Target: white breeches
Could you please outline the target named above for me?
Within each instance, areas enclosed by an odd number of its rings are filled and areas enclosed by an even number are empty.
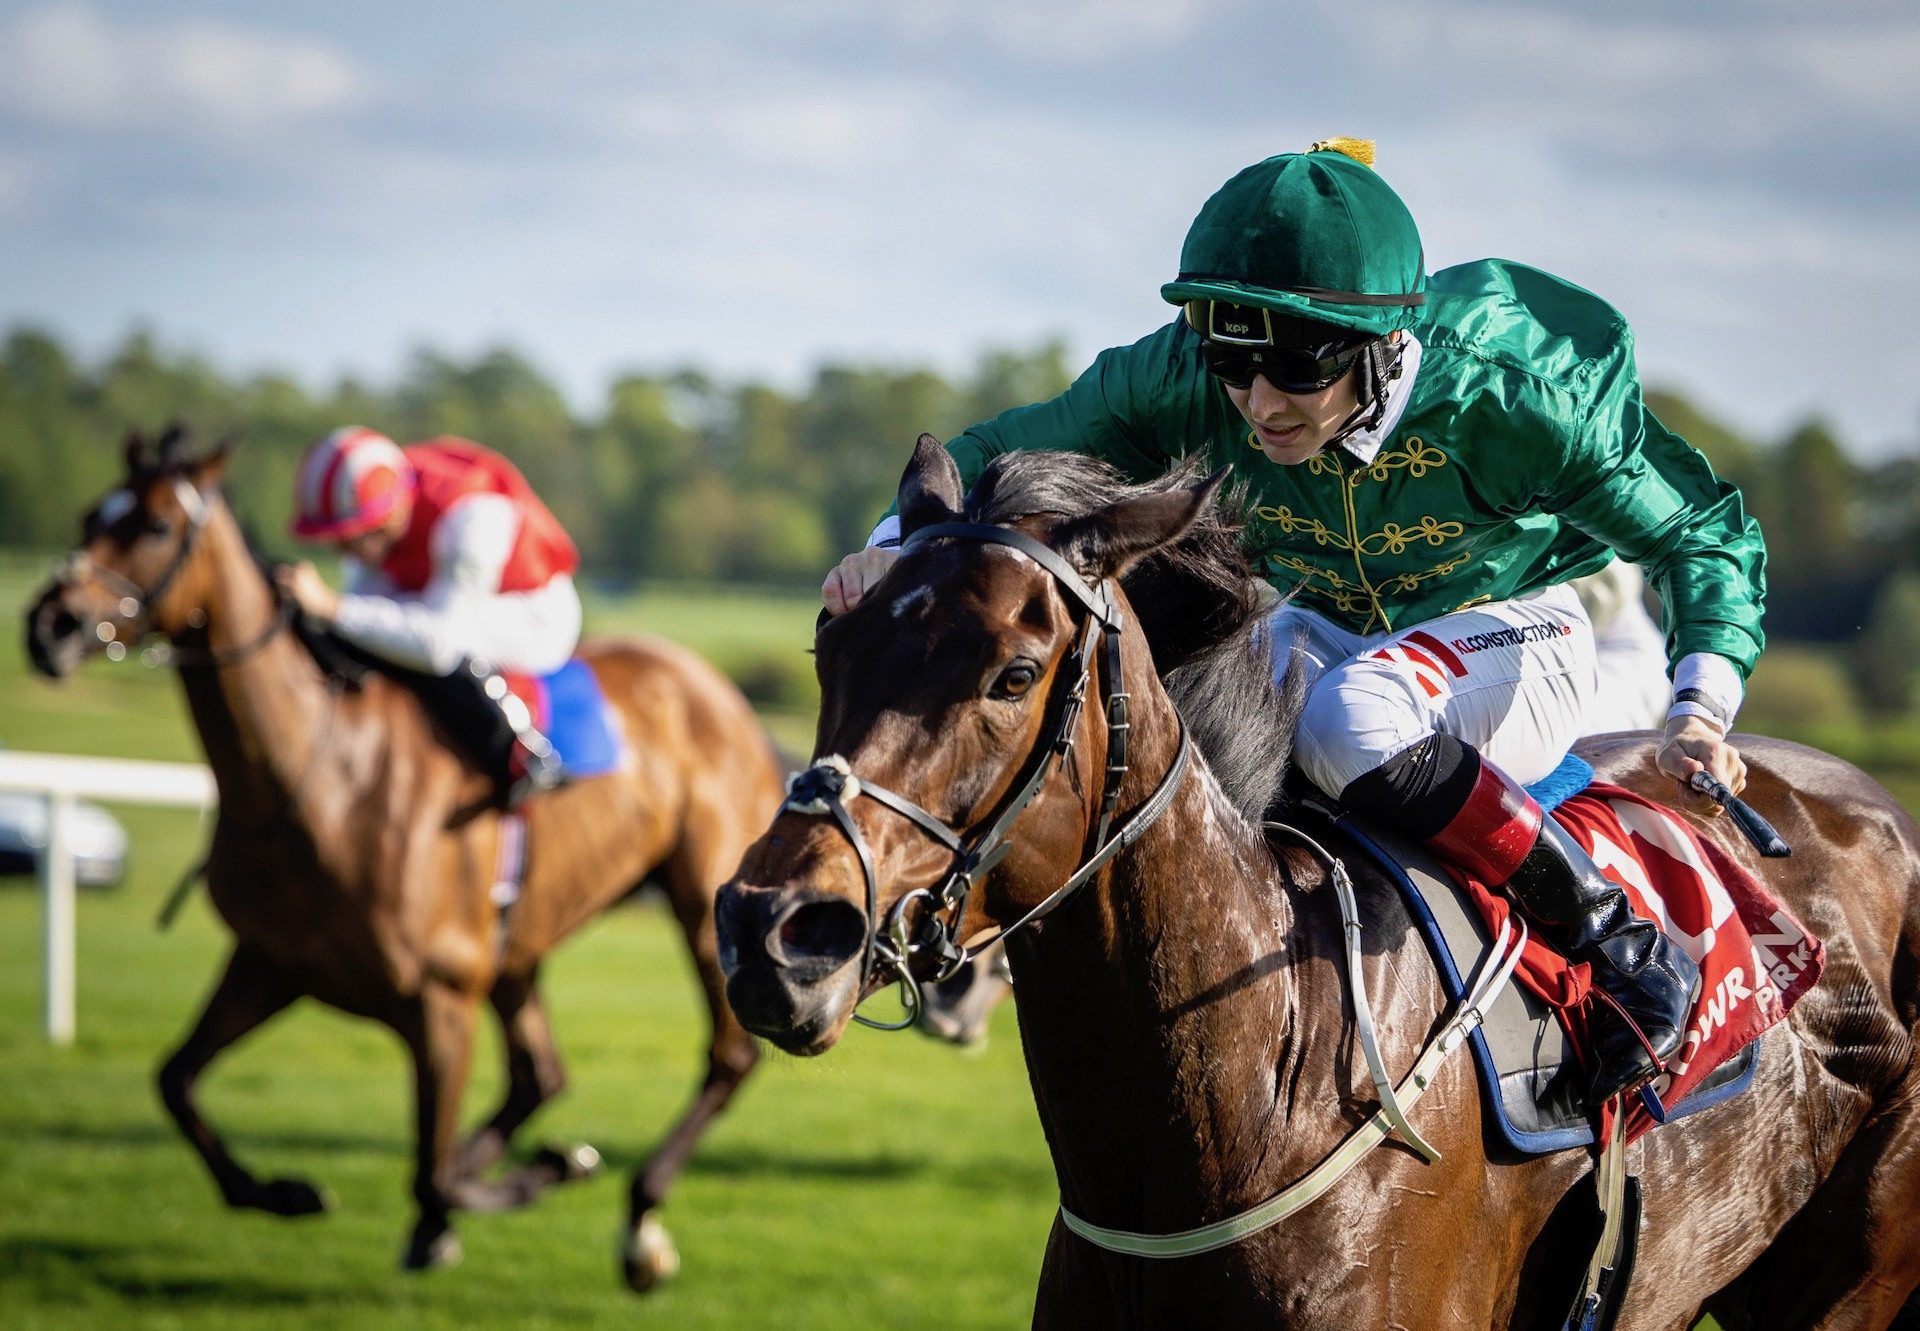
[[[1283,606],[1270,620],[1277,672],[1297,657],[1305,671],[1309,690],[1296,748],[1304,772],[1324,791],[1337,797],[1350,782],[1436,731],[1455,736],[1521,783],[1536,781],[1551,771],[1583,732],[1598,692],[1594,633],[1577,595],[1563,584],[1519,599],[1480,605],[1390,633],[1362,635],[1341,628],[1311,611]]]

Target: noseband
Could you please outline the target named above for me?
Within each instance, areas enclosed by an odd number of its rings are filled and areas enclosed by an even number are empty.
[[[987,946],[1046,916],[1084,886],[1108,861],[1133,842],[1170,806],[1188,765],[1191,744],[1182,722],[1177,755],[1152,795],[1108,835],[1128,766],[1129,706],[1122,670],[1122,621],[1110,578],[1094,588],[1055,550],[1025,533],[987,524],[956,522],[930,525],[914,532],[903,544],[903,552],[938,539],[956,539],[1011,547],[1040,565],[1067,596],[1085,610],[1074,652],[1079,671],[1059,674],[1048,707],[1056,713],[1052,733],[1027,756],[1028,774],[982,831],[958,831],[908,798],[856,776],[841,756],[827,756],[790,778],[783,811],[832,817],[856,852],[864,881],[867,925],[858,994],[863,997],[877,968],[897,979],[906,1018],[889,1024],[854,1013],[854,1019],[875,1029],[902,1029],[916,1021],[923,1002],[912,962],[924,956],[935,962],[934,984],[944,980]],[[1068,880],[1014,923],[963,946],[958,937],[970,892],[1010,852],[1012,824],[1037,796],[1056,763],[1067,759],[1098,659],[1103,680],[1108,741],[1101,805],[1091,843],[1096,848]],[[950,851],[953,858],[939,887],[920,887],[899,897],[882,920],[878,907],[878,881],[870,850],[847,806],[862,795],[907,819]],[[916,919],[911,911],[917,901],[925,907]]]
[[[154,605],[169,591],[184,570],[212,513],[205,495],[189,481],[175,477],[174,493],[187,517],[186,532],[168,564],[152,584],[144,588],[116,570],[97,563],[80,550],[71,551],[57,576],[63,584],[91,579],[119,594],[118,611],[130,623],[130,633],[125,642],[106,620],[101,622],[107,657],[117,663],[154,632],[151,622]],[[187,657],[171,644],[159,644],[143,653],[143,661],[152,666],[205,662],[218,666],[229,665],[255,653],[290,623],[294,606],[290,601],[276,596],[276,612],[265,630],[247,643],[223,651],[209,647],[201,649],[202,657]]]

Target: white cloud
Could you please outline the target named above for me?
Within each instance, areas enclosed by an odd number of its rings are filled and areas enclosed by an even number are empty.
[[[913,0],[909,3],[883,0],[869,17],[903,35],[916,38],[955,38],[976,36],[1006,54],[1032,60],[1091,64],[1128,52],[1167,44],[1192,36],[1221,6],[1217,0]]]
[[[118,26],[84,4],[56,4],[24,13],[0,31],[0,104],[23,116],[51,124],[101,130],[189,129],[204,132],[249,133],[335,111],[351,103],[367,81],[339,49],[320,41],[189,19],[160,26]]]
[[[1822,92],[1851,107],[1883,114],[1911,117],[1916,104],[1915,91],[1916,71],[1920,71],[1920,19],[1909,18],[1905,22],[1865,31],[1814,33],[1794,39],[1782,56],[1793,61]]]
[[[1064,334],[1078,356],[1143,333],[1167,315],[1157,296],[1198,203],[1246,161],[1338,131],[1379,135],[1383,171],[1414,207],[1435,266],[1495,252],[1561,273],[1617,303],[1640,331],[1644,368],[1767,430],[1787,423],[1812,383],[1862,443],[1890,442],[1912,417],[1911,385],[1870,365],[1920,359],[1905,313],[1920,290],[1905,253],[1914,184],[1890,166],[1848,194],[1855,158],[1920,142],[1909,82],[1916,22],[1898,10],[1843,24],[1668,15],[1649,2],[1608,14],[1489,1],[1308,6],[1286,18],[1247,0],[842,0],[711,7],[696,18],[634,17],[616,40],[603,7],[528,20],[482,5],[459,35],[397,6],[392,31],[312,16],[293,37],[175,17],[196,0],[155,0],[139,25],[67,4],[0,25],[0,207],[11,252],[35,256],[1,295],[0,317],[56,317],[103,339],[137,318],[198,337],[237,366],[272,358],[315,371],[345,363],[382,375],[414,337],[461,349],[497,338],[525,347],[590,404],[612,368],[640,360],[794,377],[828,354],[964,365],[979,347]],[[395,71],[376,88],[356,61]],[[171,120],[192,134],[141,132]]]

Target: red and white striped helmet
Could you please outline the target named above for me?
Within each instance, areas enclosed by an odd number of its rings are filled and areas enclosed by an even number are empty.
[[[293,534],[300,539],[330,541],[347,539],[382,526],[399,506],[409,503],[414,482],[413,469],[400,448],[387,436],[363,427],[342,427],[316,441],[307,452],[298,471]]]

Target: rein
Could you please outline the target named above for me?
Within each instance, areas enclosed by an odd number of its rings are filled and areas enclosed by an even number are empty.
[[[1389,1078],[1376,1040],[1361,965],[1362,926],[1350,878],[1340,860],[1300,830],[1271,822],[1267,829],[1289,832],[1327,866],[1342,915],[1348,988],[1355,1006],[1357,1031],[1381,1102],[1377,1111],[1307,1174],[1250,1209],[1209,1224],[1171,1234],[1151,1234],[1100,1227],[1060,1206],[1060,1218],[1067,1229],[1105,1251],[1146,1258],[1171,1259],[1200,1254],[1231,1245],[1279,1223],[1322,1196],[1374,1148],[1396,1131],[1430,1163],[1440,1157],[1408,1124],[1405,1112],[1425,1094],[1442,1062],[1482,1023],[1485,1011],[1518,964],[1527,939],[1526,923],[1519,921],[1517,934],[1504,922],[1459,999],[1397,1086]]]
[[[1048,708],[1056,713],[1052,734],[1028,757],[1029,772],[983,831],[971,836],[958,831],[910,799],[854,775],[844,758],[830,755],[791,777],[782,810],[832,818],[857,852],[865,889],[866,932],[858,993],[864,995],[877,968],[897,979],[907,1016],[899,1022],[880,1022],[855,1012],[854,1020],[880,1030],[904,1029],[916,1020],[924,1002],[911,964],[921,954],[934,958],[934,984],[946,979],[986,947],[1045,917],[1079,890],[1116,855],[1139,838],[1170,806],[1189,764],[1190,740],[1182,722],[1177,755],[1152,795],[1113,829],[1121,784],[1129,770],[1130,697],[1124,690],[1121,647],[1123,623],[1109,579],[1092,588],[1056,551],[1027,534],[985,523],[936,523],[913,532],[902,551],[942,538],[1008,546],[1038,563],[1085,612],[1074,651],[1078,674],[1060,673]],[[957,939],[972,889],[1010,852],[1012,825],[1037,796],[1055,764],[1068,758],[1097,662],[1103,681],[1108,741],[1102,796],[1087,859],[1063,884],[1011,925],[961,944]],[[882,920],[878,906],[878,881],[870,850],[847,806],[862,794],[907,819],[952,852],[953,861],[939,888],[918,888],[899,897]],[[917,901],[926,911],[917,921],[909,915]]]

